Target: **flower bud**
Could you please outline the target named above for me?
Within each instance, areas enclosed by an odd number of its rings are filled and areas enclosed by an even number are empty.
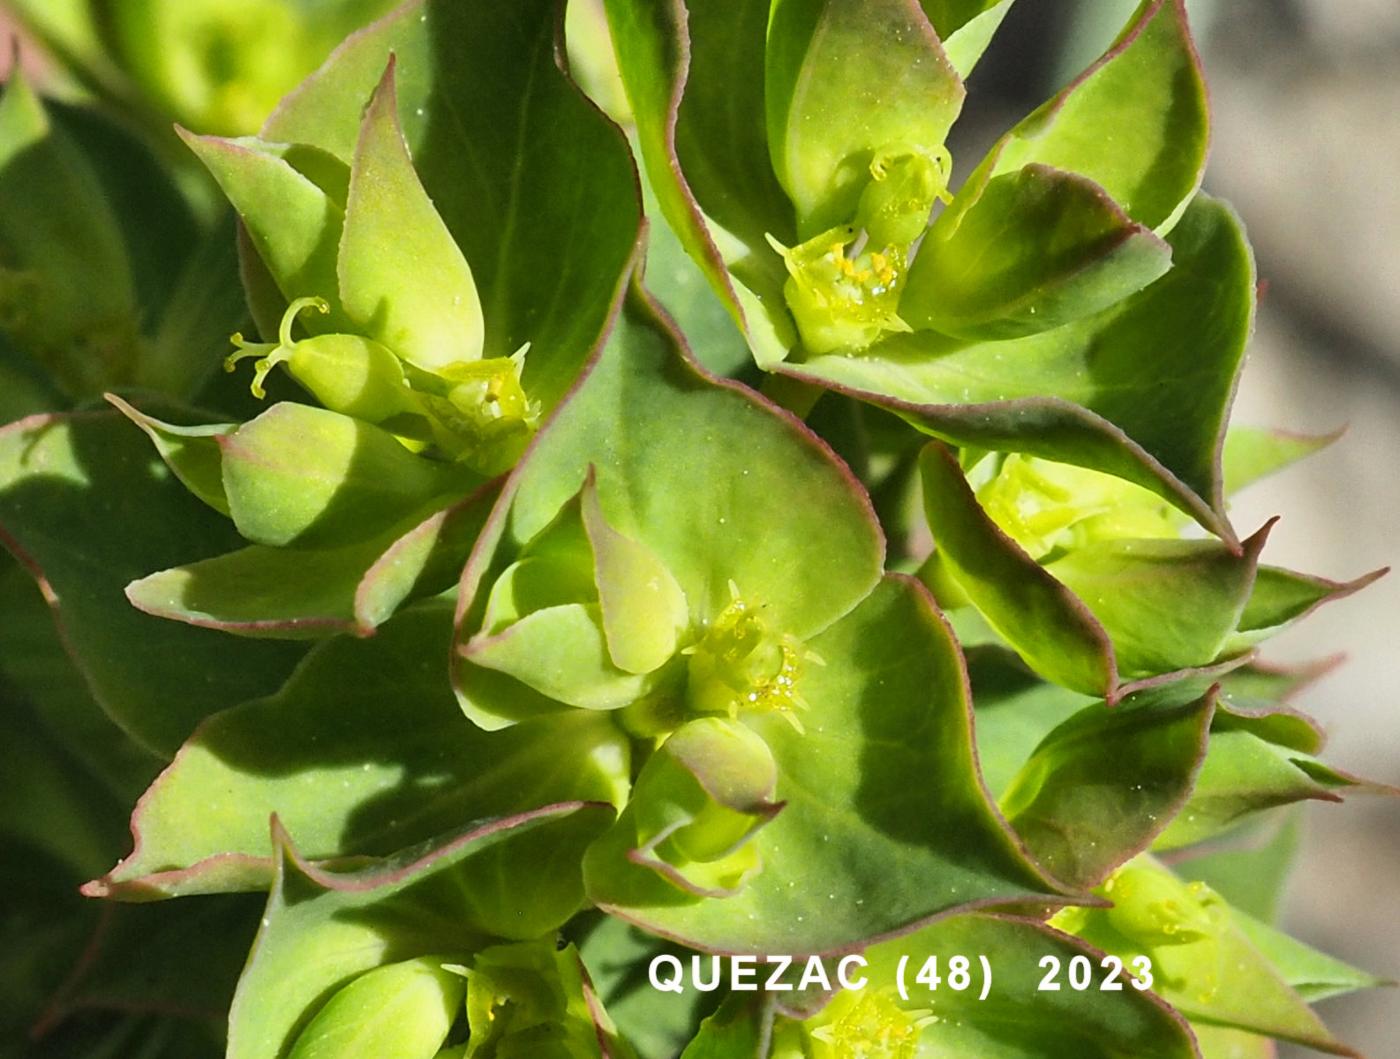
[[[947,184],[951,169],[951,157],[946,148],[941,147],[931,156],[915,148],[889,147],[877,152],[870,165],[871,180],[861,195],[854,225],[865,230],[871,245],[899,247],[907,252],[909,245],[925,233],[934,203],[939,200],[948,201]]]
[[[761,858],[751,839],[782,807],[772,799],[777,780],[777,766],[765,742],[742,723],[704,717],[681,726],[656,750],[639,776],[626,817],[619,820],[617,828],[635,827],[635,844],[629,856],[635,862],[651,868],[678,887],[699,896],[723,896],[737,892],[761,867]]]

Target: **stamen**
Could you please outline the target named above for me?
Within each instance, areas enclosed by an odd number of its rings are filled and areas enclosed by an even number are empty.
[[[265,399],[266,393],[263,384],[269,373],[278,365],[291,357],[297,343],[292,336],[292,326],[297,316],[306,308],[313,308],[323,314],[329,313],[329,306],[325,299],[313,296],[296,299],[291,303],[279,323],[279,343],[255,343],[246,341],[241,332],[236,332],[230,336],[231,343],[238,348],[224,359],[224,371],[233,372],[240,361],[256,357],[254,377],[250,386],[251,393],[259,399]]]

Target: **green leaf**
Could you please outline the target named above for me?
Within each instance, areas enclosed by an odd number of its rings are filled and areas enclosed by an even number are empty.
[[[461,4],[451,0],[419,0],[405,5],[349,41],[272,115],[261,134],[266,140],[307,145],[350,165],[359,136],[363,105],[382,78],[391,54],[395,57],[398,118],[420,182],[475,277],[485,323],[484,357],[506,357],[531,342],[522,380],[527,393],[549,410],[571,388],[609,318],[638,236],[640,216],[635,173],[624,137],[569,81],[556,63],[556,21],[553,0],[530,0],[509,4]],[[435,283],[436,277],[413,277],[404,282]]]
[[[62,770],[73,777],[85,770],[101,782],[107,799],[115,796],[117,807],[133,804],[160,769],[162,761],[119,729],[95,701],[91,688],[67,652],[40,588],[20,565],[6,555],[0,558],[0,685],[8,696],[24,702],[41,726],[76,760]],[[101,797],[88,800],[89,812],[96,813]]]
[[[608,652],[614,663],[628,673],[650,673],[671,658],[677,649],[679,636],[689,623],[685,595],[668,570],[645,545],[620,534],[608,523],[597,495],[596,476],[590,474],[581,491],[581,515],[594,557],[596,579]]]
[[[1251,813],[1307,799],[1341,801],[1328,786],[1313,779],[1297,762],[1303,755],[1295,755],[1245,731],[1221,731],[1212,736],[1211,747],[1196,790],[1181,817],[1159,840],[1160,848],[1169,849],[1192,844],[1230,828]]]
[[[1232,495],[1257,481],[1280,471],[1328,447],[1341,437],[1342,431],[1320,435],[1308,435],[1279,430],[1233,425],[1226,436],[1223,457],[1223,469],[1226,493]]]
[[[231,423],[196,426],[180,426],[162,421],[142,412],[114,394],[105,394],[105,400],[144,431],[155,446],[163,461],[190,492],[220,513],[229,515],[229,506],[222,479],[222,458],[218,439],[235,431],[238,425]]]
[[[222,456],[222,478],[231,516],[240,533],[251,542],[268,545],[334,546],[363,540],[395,524],[435,497],[468,490],[477,483],[462,470],[413,455],[388,432],[358,419],[310,406],[281,402],[218,441]]]
[[[785,240],[796,237],[797,224],[793,206],[774,173],[765,106],[765,79],[755,75],[765,66],[771,7],[769,0],[686,0],[682,24],[654,26],[689,52],[689,63],[660,71],[651,66],[641,75],[652,81],[645,114],[634,105],[639,131],[651,129],[662,134],[643,136],[667,153],[669,137],[701,209],[718,227],[714,234],[724,247],[721,232],[732,232],[751,250],[767,251],[765,231]],[[648,174],[667,185],[679,175],[665,154],[644,152]],[[619,44],[619,61],[630,92],[628,47],[614,31]],[[696,206],[682,182],[679,203],[686,212]],[[667,123],[667,109],[675,110],[674,130],[656,130],[656,123]],[[664,207],[676,200],[673,192],[657,190]],[[675,64],[675,44],[666,44],[661,53]],[[610,21],[613,9],[638,5],[609,3]],[[691,230],[683,224],[675,229],[683,234]],[[658,94],[663,87],[671,92],[669,98]],[[697,249],[682,235],[692,253]],[[678,220],[668,209],[673,225]]]
[[[994,147],[940,223],[954,226],[992,178],[1035,162],[1085,176],[1099,185],[1137,222],[1160,233],[1170,229],[1200,184],[1209,136],[1209,118],[1203,73],[1188,27],[1184,0],[1144,0],[1133,19],[1108,52],[1072,84],[1025,119]]]
[[[278,146],[254,140],[235,141],[183,133],[185,141],[209,170],[235,208],[253,247],[286,301],[313,296],[324,298],[333,307],[339,306],[336,257],[344,223],[343,207],[307,176],[296,169]],[[334,314],[322,325],[328,328],[336,326],[338,318]]]
[[[1257,812],[1305,800],[1342,801],[1339,791],[1349,788],[1376,793],[1400,793],[1329,767],[1310,753],[1320,748],[1322,738],[1301,719],[1276,706],[1273,712],[1245,712],[1227,704],[1218,717],[1196,785],[1180,814],[1157,839],[1154,848],[1171,849],[1190,845],[1228,830]],[[1301,750],[1290,732],[1280,732],[1278,727],[1291,721],[1313,739]]]
[[[8,796],[0,807],[0,839],[9,857],[57,866],[49,885],[72,887],[66,876],[92,871],[114,848],[113,818],[121,813],[111,794],[66,746],[43,724],[35,711],[15,699],[7,683],[0,686],[6,697],[5,708],[0,714],[0,734],[12,758],[7,771]]]
[[[695,1032],[700,1012],[712,1005],[713,1000],[692,990],[680,996],[651,987],[646,969],[651,958],[662,952],[682,952],[675,947],[616,918],[595,913],[595,919],[579,943],[579,951],[598,996],[624,1038],[644,1056],[679,1054]]]
[[[596,604],[567,603],[528,613],[501,632],[473,637],[460,647],[460,654],[467,666],[491,670],[518,680],[540,694],[563,705],[602,711],[619,709],[642,698],[657,682],[652,673],[634,674],[617,667],[609,654],[602,612]]]
[[[84,156],[100,184],[102,195],[118,224],[144,331],[152,333],[152,325],[167,315],[179,280],[199,254],[205,241],[223,227],[220,217],[203,202],[195,209],[199,194],[180,182],[188,178],[166,153],[176,148],[169,141],[159,142],[168,130],[158,129],[158,142],[140,134],[126,118],[90,101],[83,105],[50,104],[52,118]],[[152,372],[151,347],[144,347],[132,381],[156,387],[161,374]],[[185,350],[186,358],[197,354],[195,350]]]
[[[1348,596],[1370,585],[1387,573],[1389,568],[1383,568],[1349,582],[1340,582],[1263,565],[1259,570],[1245,609],[1239,620],[1236,642],[1242,646],[1253,645],[1273,635],[1284,627],[1305,617],[1319,606]]]
[[[1106,969],[1101,967],[1101,954],[1037,922],[1012,917],[969,915],[943,920],[902,938],[877,944],[865,951],[870,985],[862,991],[839,994],[824,1011],[803,1026],[812,1038],[823,1032],[830,1044],[815,1055],[855,1054],[871,1024],[890,1027],[891,1034],[910,1034],[920,1054],[1058,1059],[1111,1059],[1129,1055],[1146,1059],[1192,1059],[1196,1054],[1183,1019],[1150,993],[1136,990],[1127,981],[1129,969],[1118,980],[1121,991],[1105,991]],[[937,956],[938,973],[947,977],[951,958],[961,956],[972,961],[973,986],[959,991],[945,983],[935,992],[913,981],[927,960]],[[1086,990],[1067,988],[1066,978],[1071,962],[1090,964],[1092,985]],[[901,957],[908,957],[909,1000],[900,999],[894,988]],[[976,960],[982,954],[992,962],[994,979],[984,1000],[980,998],[982,970]],[[1051,957],[1059,969],[1059,990],[1041,989]]]
[[[606,858],[622,848],[628,861],[650,870],[685,893],[706,897],[729,897],[737,893],[762,866],[752,839],[783,807],[772,800],[777,767],[764,740],[740,722],[704,716],[681,726],[649,757],[638,778],[625,811],[592,860],[607,872]]]
[[[1017,452],[1109,473],[1146,487],[1228,541],[1234,538],[1225,520],[1218,449],[1254,311],[1254,270],[1242,230],[1227,206],[1198,195],[1170,236],[1175,265],[1162,279],[1103,313],[1041,334],[1005,342],[963,343],[922,334],[891,337],[860,356],[821,356],[781,367],[785,374],[882,404],[931,435],[960,446]]]
[[[357,332],[375,339],[419,367],[430,370],[453,363],[480,360],[483,340],[482,312],[471,270],[417,177],[398,123],[395,63],[392,59],[366,110],[353,162],[338,264],[341,301]]]
[[[745,259],[762,278],[745,275],[773,295],[777,312],[787,315],[782,300],[783,266],[764,238],[769,233],[789,246],[797,241],[794,208],[772,171],[762,79],[752,73],[764,68],[770,0],[689,0],[684,4],[656,4],[641,0],[606,0],[605,6],[623,80],[636,122],[639,147],[649,184],[668,223],[684,250],[697,262],[726,309],[742,327],[759,326],[765,315],[760,306],[752,319],[726,269],[725,260]]]
[[[460,649],[471,666],[503,674],[562,706],[599,710],[618,709],[641,698],[655,685],[661,674],[623,671],[613,660],[599,590],[599,568],[583,513],[586,494],[592,494],[591,507],[598,507],[591,466],[584,487],[524,549],[519,559],[504,569],[490,590],[480,628]],[[665,571],[648,550],[649,561]]]
[[[432,1059],[445,1041],[467,994],[467,981],[462,975],[443,967],[441,959],[422,957],[381,966],[359,976],[332,996],[297,1038],[287,1059]]]
[[[1042,566],[1002,532],[979,505],[954,457],[941,445],[931,444],[921,458],[926,513],[942,567],[982,614],[1036,672],[1071,689],[1115,701],[1138,681],[1231,661],[1240,649],[1232,638],[1250,593],[1268,526],[1246,542],[1238,555],[1219,542],[1158,539],[1089,541]]]
[[[612,1023],[598,1006],[578,954],[572,946],[557,948],[550,938],[536,942],[492,947],[475,955],[466,971],[470,985],[467,994],[468,1043],[463,1058],[537,1054],[539,1049],[557,1059],[635,1059],[630,1048],[617,1039]]]
[[[4,330],[0,328],[0,422],[8,423],[32,415],[61,410],[70,406],[70,399],[62,395],[55,382],[33,358],[20,350],[13,344]],[[745,346],[744,361],[749,360]]]
[[[972,71],[1011,8],[1015,0],[920,0],[921,6],[943,42],[949,61],[959,76],[965,79]]]
[[[1327,955],[1236,909],[1231,909],[1232,921],[1283,978],[1305,1000],[1310,1003],[1361,990],[1393,984]]]
[[[856,609],[808,644],[826,663],[804,671],[798,689],[807,703],[800,733],[771,712],[741,714],[741,719],[767,743],[778,766],[776,797],[785,808],[749,840],[762,865],[736,895],[720,900],[695,898],[630,859],[621,826],[590,850],[584,867],[591,901],[647,929],[709,951],[820,953],[848,946],[968,905],[1024,901],[1052,890],[1026,862],[990,805],[976,776],[961,659],[923,591],[907,580],[889,577]],[[621,820],[634,820],[637,811],[629,804]]]
[[[137,381],[145,386],[181,397],[192,397],[210,383],[228,346],[229,335],[244,324],[249,313],[239,281],[235,215],[231,209],[213,225],[189,254],[179,275],[168,282],[168,296],[144,354]]]
[[[1206,666],[1238,651],[1229,636],[1238,625],[1253,586],[1259,554],[1267,536],[1268,526],[1244,543],[1244,554],[1237,554],[1218,542],[1154,540],[1103,542],[1086,546],[1048,564],[1045,568],[1081,599],[1103,626],[1112,641],[1119,671],[1130,677],[1151,676],[1185,668]]]
[[[680,1055],[680,1059],[754,1059],[763,1054],[764,1036],[762,1016],[755,1001],[738,993],[731,993],[716,1011],[701,1022],[698,1032]]]
[[[1081,176],[1036,163],[992,179],[981,197],[951,234],[934,229],[921,245],[899,305],[901,319],[917,329],[927,328],[964,339],[1005,339],[1040,333],[1102,311],[1160,278],[1171,267],[1171,248],[1148,229],[1135,223],[1096,185]]]
[[[1110,712],[1096,703],[1057,727],[1039,744],[1000,798],[1001,809],[1037,861],[1056,877],[1077,890],[1096,886],[1117,866],[1150,845],[1187,801],[1206,751],[1216,698],[1210,694],[1191,703],[1135,703]]]
[[[1201,1023],[1192,1024],[1192,1029],[1203,1059],[1276,1059],[1277,1051],[1275,1045],[1269,1038],[1238,1030]]]
[[[496,484],[488,484],[455,504],[408,517],[409,527],[398,526],[366,541],[322,549],[254,545],[223,555],[152,574],[127,586],[126,595],[135,606],[149,614],[242,635],[290,639],[317,638],[344,632],[366,637],[406,603],[441,592],[454,584],[497,495]]]
[[[450,607],[432,602],[403,613],[369,640],[335,639],[315,649],[282,691],[227,711],[205,723],[142,801],[131,823],[136,849],[106,876],[87,885],[89,894],[135,900],[265,886],[273,868],[266,821],[273,812],[295,833],[306,856],[318,860],[354,854],[382,855],[461,826],[462,821],[514,813],[569,799],[621,803],[627,791],[629,749],[624,735],[605,718],[582,713],[529,722],[498,734],[481,733],[460,716],[439,664],[452,625]]]
[[[1001,6],[1003,0],[920,0],[920,6],[940,39],[945,41],[992,9]]]
[[[327,999],[361,974],[383,965],[425,955],[450,954],[463,959],[494,937],[530,939],[555,929],[577,909],[582,898],[577,866],[584,846],[612,817],[609,809],[574,803],[487,823],[445,842],[352,873],[335,874],[313,867],[291,848],[285,832],[276,826],[277,873],[258,936],[230,1011],[228,1059],[275,1059],[285,1053]]]
[[[519,715],[519,708],[487,699],[493,681],[470,657],[488,641],[471,646],[476,636],[537,638],[541,646],[566,630],[579,654],[551,647],[551,657],[599,677],[592,688],[613,689],[594,701],[618,704],[648,687],[635,679],[624,688],[607,652],[601,618],[576,601],[537,611],[504,630],[480,627],[493,584],[578,492],[591,464],[597,468],[597,499],[615,531],[646,546],[673,577],[688,604],[690,630],[694,636],[735,602],[729,586],[762,609],[763,622],[776,634],[805,639],[830,624],[869,591],[878,577],[883,546],[866,501],[820,441],[746,389],[714,382],[677,354],[673,339],[645,302],[632,301],[597,366],[574,397],[559,411],[507,485],[499,515],[490,522],[465,573],[456,683],[465,708],[476,722],[498,726]],[[554,665],[529,667],[535,681],[553,680]],[[508,671],[519,675],[529,663],[529,651],[512,648],[521,665]],[[826,571],[820,580],[800,575],[813,567]]]
[[[303,652],[294,645],[232,641],[213,632],[184,627],[141,614],[129,605],[123,594],[128,582],[152,570],[197,560],[235,548],[240,542],[227,520],[190,495],[150,451],[149,442],[116,411],[22,420],[0,430],[0,525],[5,545],[31,570],[54,609],[67,646],[104,710],[141,744],[168,757],[204,716],[277,688]]]
[[[965,636],[958,637],[966,654],[976,719],[975,731],[979,765],[989,790],[998,800],[1034,750],[1052,730],[1095,700],[1037,678],[1010,652],[994,646],[968,647]]]
[[[0,101],[0,245],[5,263],[0,272],[0,323],[16,343],[48,367],[69,395],[83,399],[130,377],[138,357],[137,310],[134,280],[120,224],[90,158],[52,119],[22,72],[11,78]]]
[[[1112,646],[1101,626],[1079,599],[1003,534],[981,508],[954,456],[943,446],[933,442],[923,450],[920,460],[925,510],[941,563],[994,629],[1012,645],[1031,668],[1067,688],[1093,695],[1110,695],[1118,680]]]
[[[1202,882],[1221,894],[1234,909],[1271,922],[1277,919],[1285,885],[1295,860],[1302,832],[1302,806],[1296,806],[1256,818],[1216,843],[1168,854],[1174,869],[1185,880]]]
[[[1071,930],[1089,943],[1130,961],[1141,954],[1149,957],[1158,994],[1188,1019],[1284,1039],[1337,1055],[1355,1054],[1335,1039],[1264,953],[1257,949],[1236,924],[1225,901],[1200,884],[1187,885],[1149,859],[1141,857],[1112,877],[1099,891],[1116,904],[1108,910],[1076,908],[1059,918],[1072,921]]]
[[[764,87],[769,144],[774,172],[796,207],[800,240],[852,220],[862,191],[872,178],[871,164],[882,151],[894,147],[932,158],[939,152],[961,107],[965,92],[928,20],[912,0],[775,0],[770,12],[764,73]]]
[[[656,192],[648,181],[643,187],[649,221],[645,281],[646,289],[676,322],[678,329],[702,366],[719,376],[733,376],[753,364],[747,344],[725,303],[712,287],[709,278],[689,255],[656,201]]]
[[[160,906],[108,906],[83,959],[53,1001],[45,1018],[58,1027],[69,1021],[79,1025],[95,1011],[123,1012],[191,1022],[213,1030],[220,1039],[224,1019],[258,921],[259,902],[242,894]],[[175,1056],[184,1054],[173,1048],[156,1054]],[[147,1037],[158,1037],[147,1028]]]

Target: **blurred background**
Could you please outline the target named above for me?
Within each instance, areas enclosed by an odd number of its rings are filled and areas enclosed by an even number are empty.
[[[1400,163],[1400,2],[1387,0],[1189,0],[1212,90],[1216,129],[1207,188],[1232,202],[1249,225],[1265,293],[1236,412],[1238,422],[1310,432],[1350,428],[1342,443],[1244,494],[1232,515],[1241,532],[1250,532],[1274,513],[1285,516],[1270,541],[1269,561],[1345,580],[1400,560]],[[1299,863],[1287,890],[1285,926],[1299,938],[1376,973],[1400,979],[1400,808],[1388,799],[1354,797],[1348,805],[1309,807]],[[1393,575],[1359,596],[1336,603],[1270,645],[1271,660],[1298,662],[1345,652],[1350,658],[1305,691],[1298,704],[1325,724],[1331,735],[1329,762],[1380,782],[1400,783],[1400,576]],[[338,3],[336,15],[289,28],[261,16],[264,0],[228,6],[231,56],[278,56],[251,82],[228,66],[230,89],[207,96],[181,94],[180,53],[153,53],[147,40],[126,41],[127,71],[93,70],[129,94],[128,117],[167,129],[171,113],[206,131],[250,131],[271,102],[301,77],[348,28],[391,5],[385,0]],[[971,79],[969,109],[952,147],[963,164],[1100,54],[1137,5],[1135,0],[1018,0],[997,41]],[[1321,1011],[1337,1034],[1374,1059],[1400,1054],[1400,995],[1385,989],[1325,1003]],[[0,0],[0,43],[14,26],[5,6],[56,15],[60,28],[70,0]],[[26,46],[21,57],[47,89],[70,94],[82,86],[52,80],[53,65],[39,48]],[[211,5],[206,0],[153,4],[179,19]],[[151,0],[110,0],[104,9],[150,4]],[[7,47],[0,49],[0,77],[13,58]],[[83,48],[81,26],[68,45]]]

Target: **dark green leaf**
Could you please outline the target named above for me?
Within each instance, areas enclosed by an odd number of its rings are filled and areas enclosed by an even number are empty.
[[[1253,314],[1255,272],[1240,225],[1226,206],[1198,195],[1170,236],[1175,265],[1165,277],[1105,313],[1032,337],[1003,342],[966,344],[922,334],[893,337],[859,356],[824,356],[782,366],[785,373],[886,405],[928,433],[960,446],[1018,452],[1110,473],[1141,485],[1173,504],[1228,541],[1234,538],[1225,519],[1218,450]]]
[[[1216,709],[1213,694],[1185,705],[1138,704],[1110,711],[1095,703],[1054,729],[1036,748],[1000,799],[1001,808],[1032,854],[1052,875],[1079,890],[1097,885],[1113,869],[1152,843],[1187,801],[1206,752],[1210,721]]]
[[[899,305],[900,317],[911,326],[971,340],[1005,339],[1040,333],[1103,311],[1161,277],[1171,265],[1171,248],[1151,231],[1132,221],[1097,185],[1080,176],[1036,163],[993,179],[957,228],[947,235],[935,227],[921,245]]]
[[[64,765],[62,772],[75,777],[84,768],[102,783],[108,797],[115,796],[114,807],[122,809],[132,804],[160,770],[162,760],[127,736],[98,705],[88,684],[66,650],[42,592],[26,571],[7,556],[0,557],[0,683],[9,695],[23,700],[38,722],[76,761]],[[105,797],[92,798],[90,812],[96,814]],[[9,708],[20,710],[18,701]]]
[[[1146,677],[1185,668],[1202,667],[1241,651],[1230,636],[1239,624],[1255,578],[1258,556],[1267,538],[1267,526],[1244,543],[1243,554],[1235,553],[1219,542],[1154,540],[1107,542],[1088,545],[1048,564],[1045,568],[1085,603],[1107,632],[1113,644],[1119,670],[1125,677]]]
[[[718,1010],[702,1022],[696,1035],[681,1054],[679,1059],[757,1059],[764,1054],[764,1017],[759,1004],[752,998],[735,993],[727,997]]]
[[[0,273],[0,325],[20,347],[47,367],[71,397],[85,398],[116,382],[130,378],[138,357],[137,310],[134,280],[118,219],[88,156],[54,122],[22,73],[11,78],[0,101],[0,244],[5,264]]]
[[[93,1011],[153,1014],[199,1022],[220,1031],[258,921],[259,901],[243,895],[151,906],[106,906],[102,924],[95,935],[85,960],[55,999],[48,1017],[56,1023]]]
[[[958,636],[967,656],[975,713],[978,760],[985,782],[998,799],[1041,741],[1060,724],[1094,701],[1092,697],[1071,691],[1037,678],[1010,652],[994,646],[968,647],[965,636]],[[976,613],[965,608],[960,614]]]
[[[941,563],[990,624],[1015,647],[1031,668],[1070,689],[1093,695],[1110,695],[1118,680],[1112,648],[1105,632],[1086,607],[1068,589],[1036,563],[994,524],[978,503],[953,455],[943,445],[929,444],[920,459],[926,513]]]
[[[645,933],[618,918],[596,914],[596,921],[579,943],[579,950],[597,994],[624,1038],[644,1056],[677,1056],[695,1032],[701,1012],[714,1000],[692,990],[680,996],[651,987],[646,967],[652,957],[663,951],[684,952],[672,945]],[[742,1059],[758,1059],[754,1055]]]
[[[240,541],[227,520],[190,495],[150,450],[149,441],[116,411],[69,416],[30,418],[0,430],[0,515],[4,542],[37,577],[57,615],[67,646],[104,709],[145,747],[171,755],[204,716],[277,688],[303,652],[294,645],[232,641],[216,633],[184,627],[138,613],[124,598],[125,585],[152,570],[190,562],[235,548]]]
[[[222,479],[222,458],[218,438],[232,434],[238,425],[231,423],[196,426],[181,426],[164,422],[140,411],[116,395],[106,394],[106,400],[145,432],[168,467],[194,495],[222,514],[229,515],[229,506]]]
[[[445,604],[430,603],[404,613],[369,640],[335,639],[317,648],[279,694],[226,711],[203,726],[143,800],[131,824],[137,847],[120,865],[88,887],[89,893],[137,900],[214,890],[265,887],[272,868],[266,821],[275,812],[296,835],[306,856],[321,859],[353,854],[384,854],[461,826],[464,822],[572,799],[619,802],[626,796],[629,753],[625,736],[605,718],[577,713],[488,735],[469,725],[455,705],[441,665],[452,617]]]
[[[773,173],[768,144],[763,79],[753,74],[764,67],[770,3],[766,0],[690,0],[685,4],[657,4],[639,0],[607,0],[606,9],[617,52],[619,67],[636,120],[640,154],[660,209],[682,247],[699,265],[734,320],[759,327],[765,315],[760,307],[741,308],[741,288],[732,283],[723,262],[743,260],[749,281],[757,283],[774,298],[775,312],[787,314],[782,302],[783,269],[781,261],[764,240],[769,233],[788,245],[797,242],[794,209]]]

